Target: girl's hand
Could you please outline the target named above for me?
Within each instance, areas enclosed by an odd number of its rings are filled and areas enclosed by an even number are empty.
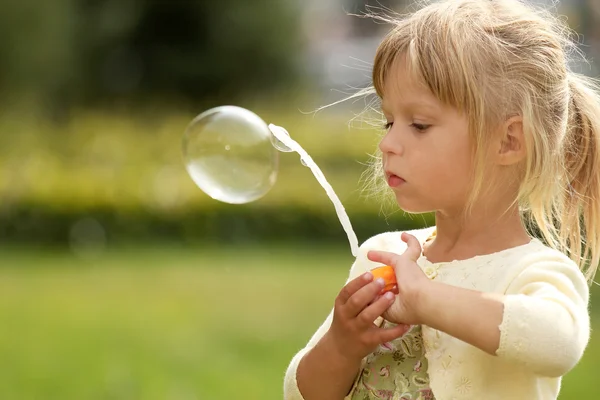
[[[349,282],[340,292],[335,301],[332,325],[324,338],[335,350],[340,357],[351,362],[358,362],[375,350],[378,345],[391,341],[405,334],[410,327],[403,324],[390,328],[380,328],[374,324],[375,320],[383,314],[395,301],[392,292],[382,296],[378,296],[384,285],[383,279],[379,278],[373,281],[373,274],[369,272]]]
[[[392,305],[386,311],[382,316],[387,320],[394,323],[401,324],[414,325],[422,323],[419,314],[419,295],[427,289],[431,282],[416,263],[421,254],[421,247],[417,239],[413,236],[406,233],[402,233],[402,240],[406,243],[408,247],[404,253],[400,255],[394,253],[378,251],[370,251],[367,256],[372,261],[388,265],[393,267],[396,275],[398,293]]]

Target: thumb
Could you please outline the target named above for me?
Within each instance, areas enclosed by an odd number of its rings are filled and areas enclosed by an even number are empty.
[[[407,248],[404,253],[411,260],[416,262],[421,255],[422,249],[420,244],[416,237],[410,234],[404,232],[401,237],[403,241],[407,244]]]

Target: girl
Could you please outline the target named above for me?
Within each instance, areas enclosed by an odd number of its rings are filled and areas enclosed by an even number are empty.
[[[395,25],[379,47],[374,61],[373,82],[387,121],[387,132],[381,141],[381,172],[401,209],[411,213],[436,212],[436,227],[406,233],[389,232],[374,237],[364,243],[328,318],[290,364],[285,377],[284,399],[387,399],[557,399],[562,377],[578,363],[589,340],[588,285],[593,277],[600,255],[600,103],[589,81],[569,70],[568,57],[574,47],[566,35],[567,30],[558,21],[515,0],[448,0],[432,4],[403,19],[387,20]],[[400,294],[379,295],[383,285],[367,271],[382,264],[394,266]]]

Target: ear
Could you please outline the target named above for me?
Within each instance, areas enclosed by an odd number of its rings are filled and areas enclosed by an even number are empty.
[[[522,116],[515,116],[508,119],[504,124],[500,133],[500,138],[496,158],[497,164],[506,166],[518,163],[526,157],[526,147],[523,129]]]

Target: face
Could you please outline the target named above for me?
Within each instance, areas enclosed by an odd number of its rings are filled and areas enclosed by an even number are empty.
[[[452,214],[461,213],[466,203],[469,194],[473,161],[469,135],[467,118],[456,110],[441,103],[424,87],[411,80],[402,62],[396,62],[385,82],[382,109],[388,124],[388,130],[379,145],[382,154],[386,181],[394,192],[397,202],[401,209],[411,213],[438,212]]]

